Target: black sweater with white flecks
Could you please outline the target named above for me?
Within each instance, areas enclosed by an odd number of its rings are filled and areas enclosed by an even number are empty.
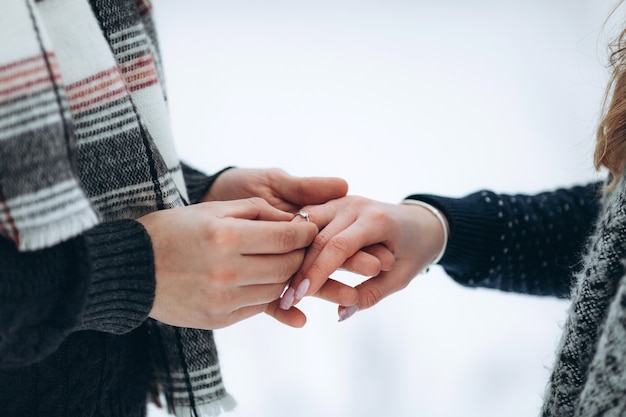
[[[573,273],[579,266],[586,242],[600,208],[600,192],[602,183],[592,183],[585,186],[579,186],[531,195],[507,195],[486,191],[480,191],[461,198],[452,198],[422,194],[416,194],[408,197],[426,202],[440,209],[449,221],[450,235],[445,254],[439,263],[451,277],[460,283],[468,286],[483,287],[535,295],[546,295],[566,298],[570,294]]]
[[[412,196],[439,207],[449,219],[451,234],[447,251],[441,262],[447,273],[460,283],[522,293],[568,297],[572,300],[558,347],[552,372],[547,384],[541,417],[620,417],[626,415],[626,248],[626,175],[622,175],[615,189],[608,193],[600,193],[600,183],[530,196],[499,195],[485,191],[457,199],[420,195]]]

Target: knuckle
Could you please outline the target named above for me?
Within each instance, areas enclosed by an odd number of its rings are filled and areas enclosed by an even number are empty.
[[[362,293],[361,293],[359,305],[363,308],[367,308],[371,307],[375,305],[382,300],[384,296],[380,290],[374,287],[371,287],[366,289],[362,289]]]
[[[231,291],[225,290],[213,290],[209,297],[205,297],[205,308],[204,313],[207,319],[214,322],[222,320],[236,309],[236,298]]]
[[[375,206],[377,207],[371,207],[368,211],[368,215],[371,219],[374,222],[379,223],[383,223],[383,224],[387,222],[389,218],[389,216],[388,212],[381,207]]]
[[[360,196],[351,196],[351,205],[358,208],[360,212],[363,208],[368,208],[370,205],[370,200],[364,197]]]
[[[341,236],[334,236],[328,241],[327,245],[329,250],[346,255],[352,255],[347,253],[350,245],[348,240]]]
[[[284,250],[292,250],[296,248],[298,241],[298,231],[294,228],[290,227],[284,229],[278,236],[279,242],[279,246]]]
[[[317,252],[321,251],[328,243],[332,237],[331,235],[323,230],[316,235],[311,244],[311,249]]]
[[[216,247],[221,249],[225,249],[231,247],[238,247],[242,244],[242,239],[240,234],[236,229],[229,227],[225,226],[217,229],[213,229],[209,234],[208,238],[211,243]]]
[[[206,274],[207,286],[215,290],[224,289],[232,286],[232,283],[236,281],[237,277],[237,271],[233,266],[229,265],[222,265],[214,268]],[[219,299],[221,302],[221,296]]]
[[[380,256],[378,259],[380,260],[381,264],[381,270],[386,271],[391,271],[396,263],[396,259],[394,255],[389,252],[384,252],[384,255]]]
[[[366,261],[365,258],[362,264],[363,271],[361,271],[363,276],[375,276],[380,273],[382,269],[380,261],[376,258],[372,257],[368,257]]]
[[[360,252],[356,252],[358,253],[348,259],[344,263],[343,268],[351,272],[356,273],[360,275],[367,276],[373,276],[378,274],[381,270],[380,265],[380,261],[376,258]]]
[[[279,282],[285,282],[296,273],[301,266],[304,258],[305,250],[298,250],[290,253],[287,258],[285,262],[282,263],[279,269],[279,277],[278,275]]]

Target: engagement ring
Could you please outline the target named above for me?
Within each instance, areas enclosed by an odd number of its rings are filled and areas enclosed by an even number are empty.
[[[308,212],[300,211],[299,212],[295,214],[298,215],[302,217],[308,222],[310,221]]]

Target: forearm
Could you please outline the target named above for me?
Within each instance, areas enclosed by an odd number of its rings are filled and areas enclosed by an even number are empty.
[[[450,236],[445,254],[440,263],[447,273],[458,282],[464,285],[486,287],[529,294],[568,297],[571,286],[572,272],[576,269],[585,241],[591,230],[599,210],[599,183],[531,195],[498,195],[487,190],[456,199],[427,195],[415,195],[411,197],[429,203],[442,210],[450,225]]]
[[[99,225],[78,237],[51,248],[34,252],[17,252],[13,244],[4,240],[0,240],[0,366],[19,366],[39,360],[54,351],[70,333],[80,330],[93,330],[117,334],[125,333],[137,327],[146,320],[154,298],[154,265],[150,240],[142,226],[135,221],[128,220]]]

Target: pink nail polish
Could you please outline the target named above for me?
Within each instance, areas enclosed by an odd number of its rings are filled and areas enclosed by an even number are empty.
[[[343,306],[340,307],[338,313],[339,318],[339,322],[346,320],[356,313],[359,309],[357,304],[354,305],[345,307]]]
[[[295,299],[300,300],[304,297],[310,285],[310,280],[308,279],[304,279],[298,286],[295,292]]]
[[[295,291],[294,289],[290,287],[285,292],[281,298],[279,305],[280,308],[284,310],[289,310],[292,306],[294,302],[295,298]]]

